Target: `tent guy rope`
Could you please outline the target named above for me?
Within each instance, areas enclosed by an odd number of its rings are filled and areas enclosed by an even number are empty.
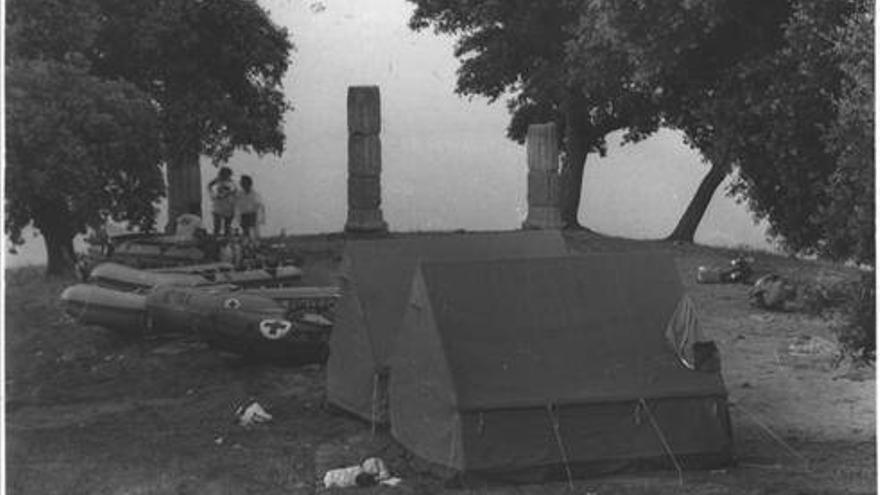
[[[664,448],[671,459],[677,472],[679,480],[679,485],[684,486],[682,469],[677,458],[671,448],[649,408],[646,399],[642,398],[638,400],[646,412],[649,420]]]
[[[569,488],[570,490],[574,490],[573,478],[567,454],[560,432],[560,428],[558,414],[558,407],[552,403],[547,403],[547,412],[550,419],[555,438],[565,470]]]

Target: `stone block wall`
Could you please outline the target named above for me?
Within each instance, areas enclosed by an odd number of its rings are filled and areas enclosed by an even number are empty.
[[[528,188],[527,198],[528,204],[528,213],[523,225],[523,229],[561,229],[563,225],[559,208],[560,198],[560,177],[558,167],[559,161],[558,137],[555,123],[529,125],[526,142],[527,150],[528,178],[527,182]]]
[[[388,227],[383,218],[381,207],[381,142],[380,138],[381,126],[380,92],[378,86],[353,86],[348,89],[347,104],[348,126],[348,212],[345,227],[346,232],[374,233],[387,232]]]

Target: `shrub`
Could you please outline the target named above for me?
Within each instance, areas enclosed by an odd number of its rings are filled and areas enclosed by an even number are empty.
[[[875,312],[876,308],[875,289],[875,273],[871,271],[863,275],[849,302],[845,307],[843,322],[834,329],[843,350],[857,358],[865,360],[874,360],[876,348],[876,325]]]
[[[802,311],[819,316],[832,317],[841,313],[847,313],[851,304],[858,296],[860,281],[848,278],[823,276],[819,275],[815,280],[798,280]]]

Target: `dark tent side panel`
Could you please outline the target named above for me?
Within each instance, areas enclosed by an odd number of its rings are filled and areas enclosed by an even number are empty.
[[[421,266],[441,338],[448,351],[449,363],[461,407],[469,409],[517,407],[583,399],[609,401],[633,398],[725,394],[721,373],[696,373],[683,366],[663,335],[683,294],[672,257],[661,253],[630,253],[623,255],[602,254],[567,257],[480,261],[427,261]]]
[[[464,470],[504,476],[519,471],[538,468],[554,468],[551,472],[560,473],[566,463],[571,470],[580,475],[596,475],[645,466],[673,468],[672,456],[684,468],[711,468],[729,464],[732,453],[732,439],[725,397],[691,397],[619,402],[577,404],[519,409],[471,411],[462,414],[462,424],[465,464]],[[661,437],[668,443],[669,451],[663,444]]]
[[[432,311],[424,292],[424,284],[417,274],[413,287],[413,295],[404,317],[403,329],[398,337],[391,363],[392,369],[389,385],[391,426],[394,437],[409,450],[427,461],[460,470],[465,468],[462,450],[460,416],[456,408],[456,397],[442,344],[434,327]]]
[[[729,462],[732,443],[725,388],[720,371],[696,371],[686,367],[663,335],[684,295],[672,258],[664,253],[629,253],[521,259],[451,261],[423,261],[417,272],[412,302],[402,323],[392,368],[392,431],[405,447],[427,460],[467,472],[510,473],[519,470],[575,466],[588,475],[642,464],[710,467]],[[463,445],[462,460],[455,464],[445,460],[451,445]]]
[[[421,259],[435,259],[442,260],[561,256],[566,255],[568,251],[563,238],[558,232],[530,232],[484,233],[406,237],[398,239],[354,241],[347,243],[344,253],[346,277],[354,279],[357,283],[357,295],[360,299],[366,319],[368,334],[378,366],[384,366],[390,354],[399,324],[404,312],[417,266]]]

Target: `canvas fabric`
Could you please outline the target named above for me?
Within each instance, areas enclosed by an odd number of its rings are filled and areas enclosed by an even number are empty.
[[[553,256],[564,256],[570,254],[564,239],[558,232],[520,232],[423,235],[392,239],[353,241],[346,244],[340,275],[341,296],[336,312],[336,319],[330,342],[330,353],[327,365],[327,398],[330,403],[370,421],[388,422],[387,415],[381,413],[387,405],[387,386],[382,385],[381,374],[386,372],[397,332],[408,302],[417,265],[421,259],[475,259]]]
[[[671,457],[662,442],[667,442],[676,458],[709,453],[719,454],[718,460],[731,455],[732,441],[725,397],[715,396],[651,399],[642,403],[638,400],[601,403],[574,404],[566,406],[492,410],[466,413],[460,421],[464,456],[457,469],[465,471],[508,471],[563,464],[600,466],[609,461],[627,462],[655,458],[662,459]]]
[[[696,368],[696,361],[694,353],[694,345],[699,342],[705,342],[706,338],[703,335],[699,321],[695,304],[689,296],[683,295],[680,300],[666,328],[665,336],[669,345],[686,367],[692,370]]]
[[[664,333],[684,293],[672,257],[662,253],[630,253],[625,255],[597,254],[574,257],[485,261],[423,263],[421,271],[456,386],[458,408],[504,407],[589,400],[608,401],[638,397],[688,396],[697,393],[724,393],[720,375],[693,373],[681,364],[667,344]]]
[[[695,372],[682,364],[665,337],[668,325],[687,324],[688,318],[674,318],[684,293],[672,257],[661,253],[629,253],[625,255],[601,254],[576,257],[456,262],[423,262],[418,271],[393,358],[390,391],[392,433],[402,444],[424,459],[461,471],[491,471],[550,466],[560,463],[603,465],[610,461],[630,462],[667,456],[658,428],[676,455],[729,460],[731,440],[725,387],[720,373]]]

